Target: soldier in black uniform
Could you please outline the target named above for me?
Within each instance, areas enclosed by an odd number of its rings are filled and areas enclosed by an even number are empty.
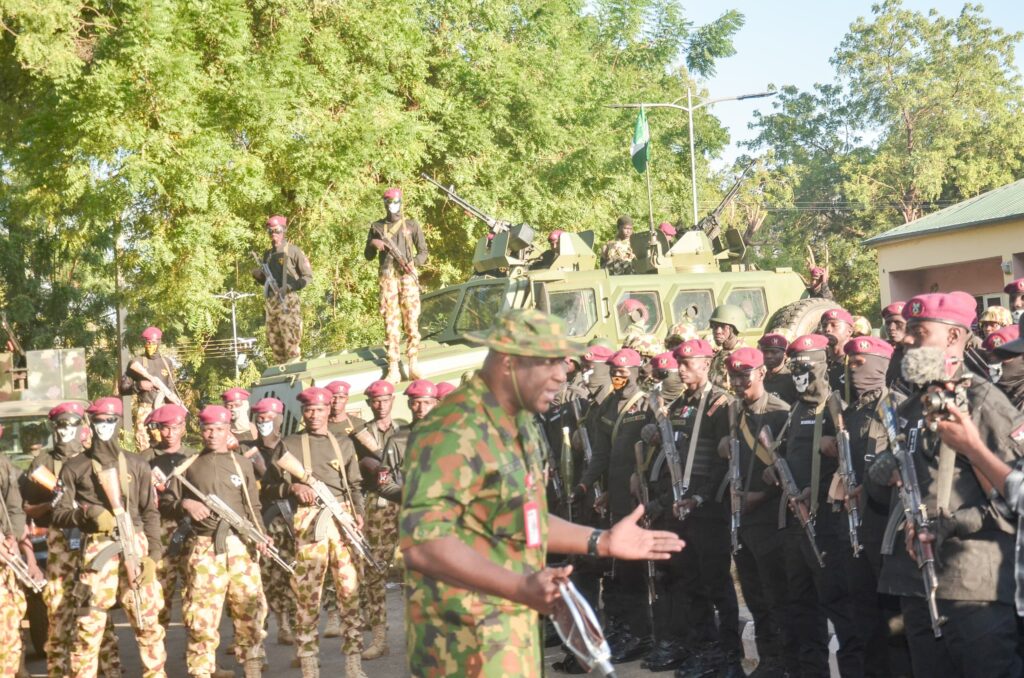
[[[791,373],[786,363],[786,351],[790,343],[785,335],[774,333],[770,333],[761,337],[758,342],[758,346],[763,355],[766,371],[764,382],[765,390],[779,398],[791,406],[797,401],[797,394]]]
[[[1024,452],[1024,418],[993,385],[964,369],[963,358],[976,308],[973,297],[963,291],[946,294],[924,294],[910,299],[903,311],[915,348],[906,351],[904,374],[917,390],[899,410],[900,422],[909,452],[914,456],[923,499],[932,518],[931,531],[923,537],[934,541],[937,563],[939,613],[945,617],[940,641],[934,639],[919,574],[913,569],[903,568],[902,607],[915,675],[941,675],[930,671],[967,676],[1020,676],[1022,671],[1014,606],[1014,525],[1006,521],[987,499],[993,481],[972,469],[969,462],[944,446],[930,428],[936,417],[925,413],[922,394],[943,391],[954,406],[969,413],[985,446],[1007,466],[1018,462]],[[908,547],[914,535],[911,529],[906,537]]]
[[[678,363],[671,351],[656,355],[651,361],[652,372],[654,379],[658,382],[661,394],[665,405],[671,405],[684,392],[685,388],[680,376]]]
[[[785,635],[786,576],[782,543],[778,531],[779,488],[764,481],[764,471],[771,463],[770,453],[756,442],[761,428],[767,426],[777,441],[785,435],[790,407],[785,401],[765,389],[766,369],[762,351],[743,347],[731,355],[727,362],[732,389],[738,398],[733,406],[738,410],[729,422],[735,421],[735,428],[730,430],[730,437],[738,442],[742,498],[742,509],[739,533],[740,548],[733,555],[744,599],[753,616],[759,659],[756,674],[759,678],[782,676],[787,670],[795,672],[797,655],[795,639]]]
[[[328,427],[335,436],[350,436],[355,432],[365,427],[366,423],[361,417],[348,413],[346,409],[350,393],[350,383],[340,380],[334,380],[327,384],[325,388],[332,393],[331,409]]]
[[[884,336],[894,348],[893,354],[886,377],[886,385],[891,389],[902,377],[901,371],[902,359],[906,346],[905,342],[906,334],[906,321],[901,314],[906,302],[897,301],[891,303],[882,309]]]
[[[831,388],[838,391],[844,402],[850,402],[855,395],[847,382],[846,367],[846,358],[843,351],[847,341],[853,336],[853,316],[843,308],[835,308],[825,311],[822,315],[820,321],[821,333],[829,339],[829,350],[827,351],[828,379]]]
[[[828,674],[828,639],[826,617],[833,623],[840,645],[837,656],[842,675],[859,676],[863,674],[863,641],[854,624],[844,564],[847,557],[838,531],[845,528],[827,503],[830,480],[837,469],[834,424],[825,404],[830,394],[826,356],[831,342],[826,336],[811,334],[797,338],[789,346],[790,365],[799,398],[791,410],[789,428],[783,452],[815,524],[818,548],[824,555],[824,569],[820,566],[805,532],[791,514],[787,514],[788,523],[784,536],[790,631],[799,641],[800,675],[819,676]]]

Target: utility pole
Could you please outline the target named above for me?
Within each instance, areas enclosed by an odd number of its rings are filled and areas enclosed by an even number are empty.
[[[234,361],[234,371],[236,380],[239,376],[238,361],[238,342],[236,312],[236,306],[238,301],[245,298],[255,296],[253,293],[241,293],[232,289],[225,293],[212,295],[216,298],[229,300],[231,304],[232,342]]]

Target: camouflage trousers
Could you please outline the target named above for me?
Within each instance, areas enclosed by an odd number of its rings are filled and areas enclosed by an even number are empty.
[[[387,624],[386,604],[386,592],[387,574],[394,559],[398,538],[398,517],[400,505],[370,495],[367,499],[366,520],[366,536],[371,546],[373,556],[384,568],[385,574],[378,574],[372,567],[366,566],[362,568],[362,585],[366,623],[372,627]],[[384,505],[379,505],[382,500]]]
[[[261,562],[261,570],[265,593],[269,608],[275,613],[287,615],[288,619],[294,622],[296,607],[295,597],[291,587],[291,576],[271,559],[265,557]],[[295,558],[295,542],[282,515],[278,514],[267,523],[267,532],[280,552],[281,558],[287,562],[292,562]]]
[[[325,578],[329,570],[334,578],[341,618],[343,655],[357,654],[362,651],[362,635],[359,608],[359,586],[358,575],[351,551],[339,532],[336,522],[327,515],[322,518],[323,536],[317,541],[317,525],[322,509],[304,506],[297,509],[295,517],[296,547],[296,566],[292,584],[297,606],[295,633],[298,657],[317,656],[319,652],[318,635],[318,623]]]
[[[157,578],[160,584],[164,599],[164,603],[159,616],[160,624],[166,628],[170,625],[172,605],[175,589],[180,581],[182,588],[182,601],[183,607],[187,589],[186,584],[188,576],[187,572],[188,556],[187,548],[182,548],[175,557],[168,555],[171,539],[178,527],[178,522],[169,520],[161,520],[161,541],[163,548],[163,556],[157,564]]]
[[[282,302],[275,294],[265,299],[265,313],[267,337],[268,344],[272,350],[276,362],[282,363],[301,356],[300,347],[302,335],[302,318],[300,301],[297,293],[290,291]]]
[[[0,567],[0,676],[16,676],[20,666],[22,651],[22,645],[21,622],[26,612],[26,601],[24,592],[13,571],[6,567]]]
[[[48,616],[48,633],[45,649],[48,678],[63,678],[70,675],[69,661],[75,626],[75,617],[77,606],[72,597],[76,580],[80,551],[69,543],[66,532],[58,528],[50,528],[47,533],[47,555],[46,585],[42,593]],[[100,646],[98,661],[99,673],[103,676],[120,676],[120,659],[112,619],[108,616]]]
[[[87,535],[82,556],[84,564],[74,594],[79,607],[71,658],[71,673],[78,678],[96,678],[98,669],[98,655],[104,631],[109,617],[108,612],[119,599],[133,629],[137,640],[144,676],[148,678],[165,678],[166,651],[164,646],[165,630],[159,623],[159,613],[164,603],[159,582],[142,583],[137,591],[133,591],[122,567],[120,555],[114,555],[97,567],[94,559],[114,542],[105,534]],[[145,554],[148,549],[144,535],[136,534],[136,545],[139,553]],[[137,617],[134,601],[137,594],[142,618]]]
[[[398,363],[400,356],[400,337],[403,323],[407,341],[407,355],[410,360],[417,356],[420,346],[420,333],[418,325],[420,310],[420,291],[417,277],[413,275],[381,275],[379,278],[380,300],[379,308],[385,322],[385,347],[389,364]]]
[[[136,447],[135,452],[140,453],[151,446],[150,437],[145,424],[145,420],[152,412],[154,408],[152,404],[139,402],[137,397],[134,404],[133,424],[134,422],[134,436]]]
[[[263,656],[264,624],[267,612],[266,600],[263,594],[259,564],[239,537],[231,535],[225,539],[224,552],[217,555],[213,537],[194,537],[188,557],[189,585],[183,604],[183,615],[188,637],[186,660],[190,676],[209,676],[216,670],[215,654],[220,642],[219,626],[226,598],[234,628],[235,655],[239,662]]]

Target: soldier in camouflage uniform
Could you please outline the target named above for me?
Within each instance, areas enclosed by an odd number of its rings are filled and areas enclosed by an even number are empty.
[[[121,395],[135,395],[133,417],[136,452],[140,452],[150,446],[150,438],[144,421],[156,406],[163,404],[165,397],[153,383],[132,371],[130,367],[120,379],[119,388]],[[162,337],[162,330],[152,326],[146,328],[141,334],[144,344],[142,355],[135,356],[130,360],[129,365],[137,362],[151,375],[161,380],[168,389],[175,392],[174,364],[166,357],[158,353]]]
[[[629,215],[621,215],[617,221],[617,232],[616,239],[605,244],[600,257],[600,267],[607,269],[611,275],[624,275],[633,273],[633,266],[636,257],[631,248],[630,239],[633,232],[633,221]]]
[[[21,666],[22,648],[21,621],[26,611],[26,600],[24,590],[12,570],[0,562],[0,649],[0,676],[16,676]],[[10,556],[21,558],[20,542],[27,537],[25,515],[22,509],[22,500],[18,485],[18,473],[5,454],[0,454],[0,547]]]
[[[408,667],[412,676],[483,676],[532,678],[541,674],[542,653],[538,635],[538,612],[548,613],[557,598],[558,585],[568,579],[570,568],[545,568],[549,540],[562,552],[631,558],[662,558],[682,545],[672,535],[642,531],[636,527],[639,509],[608,532],[581,527],[547,514],[541,444],[533,415],[547,410],[565,378],[564,356],[582,353],[583,347],[566,338],[564,322],[532,309],[509,311],[499,316],[494,330],[469,337],[490,348],[480,372],[445,400],[427,420],[417,426],[408,445],[417,455],[407,460],[399,543],[406,563],[406,628]]]
[[[20,485],[25,514],[39,527],[47,528],[47,546],[46,587],[43,592],[49,621],[45,649],[48,678],[62,678],[70,674],[69,659],[70,645],[74,632],[74,607],[71,601],[78,561],[81,531],[76,528],[62,529],[50,526],[53,503],[60,489],[51,482],[60,476],[63,467],[67,460],[83,452],[81,437],[85,411],[79,402],[64,402],[49,411],[49,418],[54,430],[54,446],[36,456],[20,479]],[[108,618],[99,655],[99,671],[102,676],[120,676],[120,659],[112,621]],[[40,467],[54,475],[46,479]]]
[[[266,496],[284,499],[294,497],[298,504],[294,519],[297,561],[292,586],[297,605],[295,632],[297,652],[303,678],[317,678],[319,674],[318,662],[319,644],[317,632],[325,578],[329,571],[333,576],[342,614],[342,650],[346,657],[346,677],[365,678],[361,665],[362,636],[359,612],[359,579],[353,550],[341,534],[337,522],[327,510],[316,504],[316,495],[311,487],[275,466],[267,475]],[[334,436],[329,430],[328,419],[332,393],[324,388],[310,387],[299,393],[305,429],[283,440],[285,449],[302,463],[305,470],[328,487],[342,506],[353,515],[358,526],[362,527],[362,501],[359,465],[352,442],[347,438]]]
[[[385,322],[388,369],[385,379],[396,384],[401,378],[399,366],[401,328],[404,323],[407,342],[407,365],[410,379],[419,379],[417,358],[420,346],[420,336],[418,322],[420,307],[418,272],[427,261],[428,251],[422,228],[415,220],[405,217],[402,211],[402,190],[390,187],[382,196],[388,216],[370,225],[364,254],[367,260],[379,259],[380,310]],[[407,262],[407,269],[398,263],[399,258]]]
[[[156,563],[161,559],[160,519],[149,465],[140,456],[124,452],[117,443],[123,408],[119,398],[108,397],[96,400],[87,411],[93,433],[91,447],[86,453],[73,456],[65,462],[59,477],[65,490],[53,510],[52,525],[61,528],[79,528],[83,533],[83,544],[73,596],[78,608],[70,661],[71,674],[79,678],[93,678],[97,675],[99,650],[110,610],[118,598],[135,633],[145,678],[165,677],[166,652],[164,645],[165,629],[158,621],[163,602],[162,590],[156,578]],[[136,529],[136,548],[140,556],[140,569],[134,589],[122,565],[121,544],[114,537],[116,522],[111,503],[99,482],[100,473],[115,468],[123,506]]]
[[[709,376],[711,383],[724,390],[729,390],[728,371],[726,365],[726,361],[733,350],[746,346],[740,334],[748,329],[749,322],[747,316],[739,306],[728,304],[724,304],[715,308],[710,319],[712,334],[716,349],[710,365]]]
[[[256,282],[264,286],[267,340],[278,363],[283,363],[301,357],[300,347],[302,335],[302,322],[301,307],[298,292],[312,281],[313,272],[308,258],[299,247],[286,240],[287,218],[276,214],[266,221],[266,230],[271,240],[271,247],[263,253],[262,266],[254,267],[252,275]],[[269,269],[272,279],[268,279],[264,268]],[[276,285],[278,293],[272,289]]]
[[[184,607],[184,621],[188,634],[186,658],[190,676],[208,678],[216,672],[215,655],[220,640],[219,627],[225,600],[229,606],[234,627],[234,652],[239,663],[243,665],[246,678],[257,678],[262,674],[264,629],[266,610],[259,565],[249,546],[222,521],[189,489],[174,477],[169,484],[164,502],[181,518],[190,517],[195,532],[188,554],[189,588]],[[227,450],[231,415],[226,408],[211,404],[198,413],[204,447],[201,453],[186,460],[178,473],[204,494],[217,496],[238,514],[263,529],[255,476],[251,462]]]

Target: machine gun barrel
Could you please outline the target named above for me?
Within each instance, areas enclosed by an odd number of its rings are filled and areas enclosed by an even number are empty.
[[[703,230],[712,242],[716,241],[721,235],[721,226],[718,220],[724,210],[735,198],[743,181],[754,165],[753,160],[745,167],[736,181],[714,210],[701,219],[699,223],[695,225],[695,230]]]
[[[467,201],[456,193],[453,186],[445,186],[426,173],[421,173],[420,177],[433,185],[443,192],[451,201],[461,208],[468,214],[486,224],[492,233],[498,233],[507,229],[511,226],[510,222],[497,219]]]

